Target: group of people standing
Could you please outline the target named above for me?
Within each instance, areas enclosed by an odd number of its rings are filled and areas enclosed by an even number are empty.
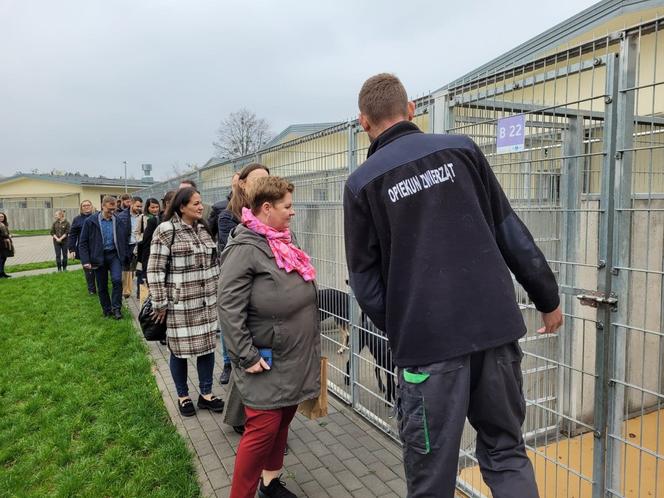
[[[371,140],[367,161],[348,177],[344,192],[345,242],[350,284],[361,308],[375,325],[386,332],[398,370],[397,414],[409,497],[453,497],[460,441],[466,417],[477,430],[477,455],[482,474],[494,497],[539,495],[520,429],[526,414],[518,339],[527,332],[515,296],[512,274],[524,288],[545,322],[539,333],[554,333],[563,323],[555,277],[525,225],[516,216],[480,148],[467,137],[424,134],[411,122],[415,108],[399,79],[389,74],[378,74],[365,82],[359,96],[359,122]],[[289,426],[299,403],[320,393],[320,330],[315,270],[308,255],[297,244],[289,229],[293,211],[293,183],[275,176],[263,165],[252,163],[233,177],[231,198],[213,205],[211,222],[206,224],[201,196],[193,182],[184,182],[176,192],[169,193],[160,215],[157,201],[148,198],[143,219],[133,218],[137,210],[115,216],[116,199],[104,197],[101,213],[83,206],[71,229],[81,226],[75,247],[86,271],[95,270],[97,289],[104,314],[120,315],[123,269],[132,244],[137,244],[137,266],[145,277],[152,297],[155,320],[166,323],[171,370],[182,416],[194,416],[196,408],[222,412],[226,404],[212,393],[215,347],[220,330],[224,362],[221,382],[230,382],[227,411],[237,412],[236,430],[242,433],[233,473],[231,498],[262,497],[293,497],[280,478]],[[433,182],[424,189],[404,190],[403,183],[439,170],[443,164],[450,173],[448,180]],[[196,358],[200,393],[195,407],[187,385],[187,360]],[[108,299],[107,272],[111,273],[113,296]],[[142,234],[130,238],[139,226]]]
[[[100,211],[96,211],[91,201],[85,199],[80,205],[80,214],[75,217],[70,225],[59,212],[51,230],[55,249],[58,269],[67,270],[67,254],[59,246],[68,246],[70,256],[80,260],[84,270],[88,293],[92,295],[98,295],[102,310],[103,316],[121,319],[122,297],[129,297],[132,291],[133,271],[138,272],[137,281],[141,283],[142,265],[146,265],[149,256],[151,237],[158,224],[162,207],[156,199],[148,199],[145,206],[146,212],[142,213],[143,199],[126,194],[121,197],[119,204],[114,196],[105,196],[102,200]],[[109,274],[111,283],[111,294],[108,290]]]

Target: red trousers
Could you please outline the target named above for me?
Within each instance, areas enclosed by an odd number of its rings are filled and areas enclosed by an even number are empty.
[[[234,468],[230,498],[254,498],[262,470],[275,471],[279,470],[283,467],[284,453],[287,442],[289,426],[297,410],[297,405],[272,410],[255,410],[248,407],[244,407],[246,417],[245,430],[239,445]]]

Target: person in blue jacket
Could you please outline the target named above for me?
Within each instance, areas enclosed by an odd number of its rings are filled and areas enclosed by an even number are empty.
[[[117,202],[115,198],[111,196],[103,197],[101,212],[92,215],[85,220],[79,242],[80,260],[85,270],[94,270],[95,274],[99,299],[105,317],[112,317],[118,320],[122,318],[121,308],[122,302],[122,270],[123,264],[129,256],[129,234],[126,224],[119,221],[115,214]],[[108,291],[108,276],[110,272],[112,290],[110,298]]]
[[[479,147],[467,136],[424,134],[411,122],[415,109],[398,77],[383,73],[367,79],[359,93],[359,122],[371,140],[367,160],[347,178],[344,193],[345,244],[351,286],[361,308],[378,328],[386,332],[399,375],[397,413],[409,497],[454,497],[460,443],[466,417],[477,432],[476,453],[482,474],[494,497],[537,498],[538,494],[532,464],[528,459],[521,430],[526,408],[521,370],[522,353],[518,341],[526,332],[511,273],[526,291],[545,322],[539,333],[554,333],[562,324],[558,286],[546,259],[513,209]]]

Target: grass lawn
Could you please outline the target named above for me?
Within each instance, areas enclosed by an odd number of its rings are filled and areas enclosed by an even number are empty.
[[[0,281],[0,348],[3,360],[0,375],[0,496],[197,497],[200,493],[191,456],[185,443],[171,423],[151,372],[151,364],[145,346],[137,334],[128,315],[120,321],[102,318],[98,298],[88,296],[81,270]]]
[[[39,235],[50,235],[50,229],[37,229],[35,230],[17,230],[15,231],[11,230],[12,237],[34,236]]]
[[[12,265],[7,265],[4,270],[8,273],[13,273],[32,270],[51,268],[56,268],[56,261],[54,260],[47,261]],[[80,264],[79,260],[72,259],[68,259],[68,266]],[[11,261],[10,259],[7,261]]]

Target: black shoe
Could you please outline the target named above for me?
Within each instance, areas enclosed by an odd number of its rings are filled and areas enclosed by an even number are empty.
[[[232,367],[231,364],[224,364],[223,370],[221,375],[220,378],[220,384],[225,385],[229,383],[230,377],[232,371]]]
[[[221,413],[224,408],[224,402],[222,399],[212,396],[210,400],[205,399],[202,395],[199,395],[198,402],[197,404],[199,409],[208,409],[216,413]]]
[[[0,274],[0,278],[11,278],[11,275],[5,273],[1,273],[3,274]]]
[[[118,309],[117,309],[113,311],[113,318],[116,320],[121,320],[123,317],[121,311]]]
[[[187,398],[181,401],[178,401],[179,409],[181,415],[185,417],[189,417],[195,415],[196,411],[193,403],[191,399]]]
[[[245,430],[245,426],[243,425],[236,425],[238,426],[233,426],[233,429],[237,434],[242,435],[244,434]]]
[[[103,312],[103,316],[106,318],[113,316],[112,312],[109,310],[104,310]]]
[[[297,496],[285,487],[285,482],[281,480],[281,473],[279,477],[272,479],[268,486],[264,486],[262,479],[258,490],[258,493],[261,498],[297,498]]]

